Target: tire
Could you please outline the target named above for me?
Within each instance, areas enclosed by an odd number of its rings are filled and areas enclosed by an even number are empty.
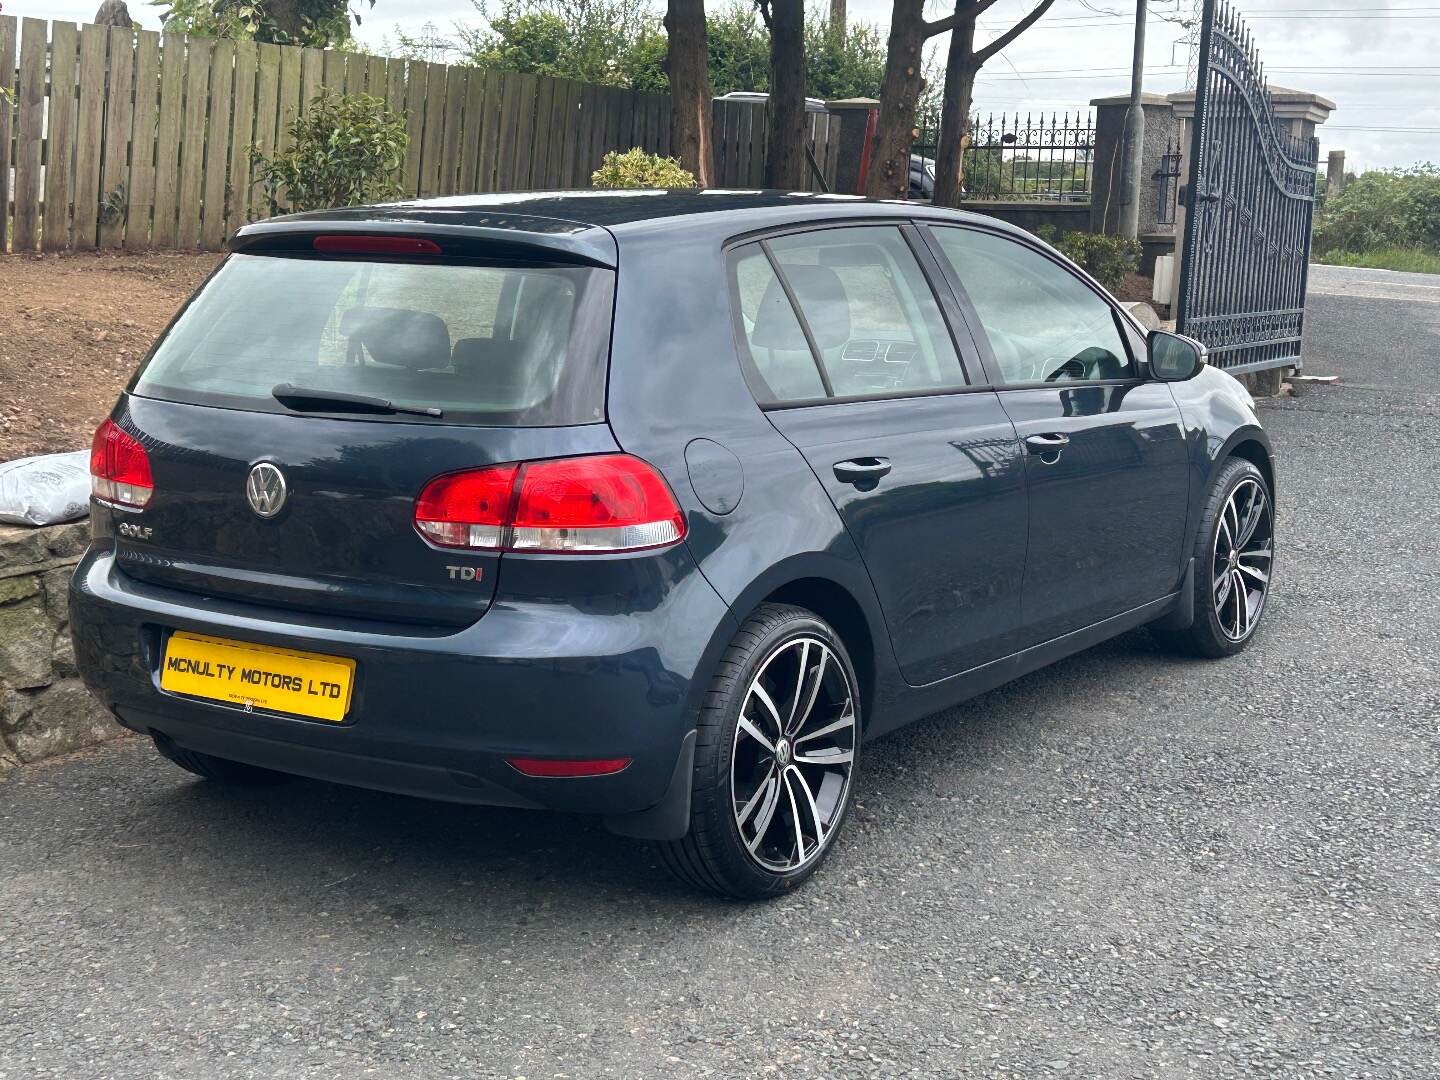
[[[1194,550],[1194,623],[1184,630],[1151,630],[1157,640],[1174,651],[1209,658],[1233,656],[1248,647],[1259,627],[1267,601],[1274,567],[1274,521],[1273,498],[1263,474],[1251,461],[1232,457],[1221,467],[1205,505]],[[1232,558],[1226,553],[1228,540],[1238,533],[1242,536],[1238,557]],[[1260,498],[1259,516],[1251,525],[1247,508],[1256,509],[1252,497]],[[1245,583],[1244,608],[1235,582]]]
[[[683,839],[659,844],[661,862],[685,883],[731,899],[767,899],[795,888],[815,871],[831,849],[849,811],[860,752],[861,723],[858,681],[842,640],[824,620],[802,608],[766,603],[745,622],[723,656],[703,704],[698,725],[689,830]]]
[[[181,768],[207,780],[232,786],[259,787],[273,786],[287,782],[291,778],[286,774],[183,748],[161,734],[153,734],[152,740],[157,751],[164,757]]]

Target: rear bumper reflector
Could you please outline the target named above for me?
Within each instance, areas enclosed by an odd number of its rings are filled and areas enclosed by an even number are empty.
[[[525,776],[543,778],[559,778],[609,775],[621,772],[632,763],[630,757],[605,759],[545,759],[516,757],[506,759],[509,765]]]

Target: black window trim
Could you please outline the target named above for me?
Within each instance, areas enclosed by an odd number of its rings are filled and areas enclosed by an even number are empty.
[[[989,375],[982,354],[989,345],[978,340],[954,295],[945,263],[937,258],[928,241],[920,235],[915,218],[898,216],[861,217],[788,223],[731,237],[722,245],[731,307],[732,336],[741,362],[742,373],[759,408],[770,411],[994,391],[987,380],[976,381],[975,374]],[[930,290],[966,382],[960,386],[845,395],[828,394],[819,398],[776,400],[755,365],[743,327],[735,263],[746,250],[755,246],[763,253],[784,290],[827,392],[833,389],[808,322],[779,263],[769,248],[769,241],[783,236],[864,227],[894,227],[906,242]]]
[[[822,352],[819,348],[812,329],[790,281],[779,261],[775,256],[767,239],[758,240],[758,246],[765,257],[782,289],[801,330],[827,399],[834,397],[834,388],[828,372],[823,363]]]
[[[969,221],[937,221],[933,219],[922,219],[916,222],[917,230],[940,269],[975,339],[988,381],[984,388],[996,392],[1023,390],[1072,388],[1076,386],[1133,386],[1150,381],[1144,373],[1143,358],[1136,356],[1122,320],[1126,318],[1112,297],[1089,276],[1036,240],[1007,230]],[[1089,289],[1110,311],[1120,338],[1135,375],[1120,379],[1086,380],[1082,382],[1051,382],[1043,380],[1013,383],[1003,381],[995,352],[971,299],[942,250],[934,228],[958,229],[996,236],[1038,254]]]

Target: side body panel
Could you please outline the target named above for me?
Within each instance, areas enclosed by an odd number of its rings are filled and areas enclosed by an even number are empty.
[[[1175,591],[1182,573],[1186,531],[1188,471],[1179,411],[1166,383],[1132,382],[999,391],[1022,442],[1029,436],[1059,433],[1069,437],[1069,444],[1054,456],[1027,454],[1026,471],[1030,500],[1030,532],[1022,617],[1030,645],[1085,627]]]
[[[871,690],[866,706],[876,716],[905,692],[876,596],[859,551],[802,455],[786,440],[754,402],[735,355],[722,248],[736,226],[722,219],[679,233],[672,229],[628,226],[621,239],[615,325],[609,381],[608,414],[618,445],[661,469],[687,514],[689,546],[704,573],[738,620],[717,630],[727,644],[742,618],[776,590],[799,581],[820,581],[842,592],[862,613],[873,662],[860,676]],[[686,459],[687,445],[705,439],[711,460],[719,459],[712,444],[734,456],[737,476],[723,486],[739,493],[738,501],[702,501]]]
[[[1207,366],[1193,379],[1170,385],[1182,417],[1191,481],[1186,535],[1188,544],[1193,544],[1205,502],[1218,468],[1241,446],[1259,447],[1264,464],[1260,466],[1271,482],[1273,499],[1276,494],[1275,456],[1268,436],[1261,426],[1250,395],[1237,379],[1220,369]]]
[[[919,686],[1001,657],[1022,646],[1020,599],[1025,566],[1027,511],[1023,463],[1013,427],[993,392],[981,392],[845,403],[769,412],[770,419],[804,455],[834,503],[863,556],[878,595],[901,671],[908,682]],[[835,463],[864,456],[886,458],[893,471],[860,485],[835,476]]]

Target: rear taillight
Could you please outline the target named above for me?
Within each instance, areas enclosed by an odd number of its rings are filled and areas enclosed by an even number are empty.
[[[138,440],[107,419],[97,429],[92,441],[90,469],[92,477],[92,494],[102,501],[133,509],[143,508],[153,495],[154,486],[147,452]]]
[[[679,541],[685,534],[684,516],[664,480],[652,466],[629,455],[614,454],[499,465],[438,477],[427,485],[416,503],[415,526],[429,541],[446,547],[552,553],[621,552],[663,546]]]

